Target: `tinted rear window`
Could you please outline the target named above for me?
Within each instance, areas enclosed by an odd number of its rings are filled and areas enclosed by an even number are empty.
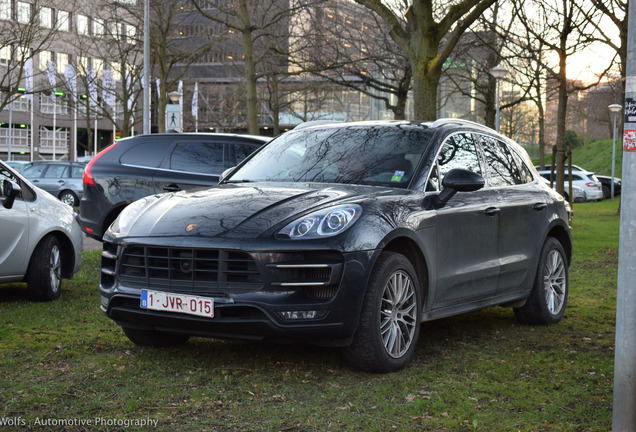
[[[122,164],[127,165],[156,168],[160,165],[172,143],[172,142],[160,140],[153,140],[136,143],[120,157],[120,161]]]

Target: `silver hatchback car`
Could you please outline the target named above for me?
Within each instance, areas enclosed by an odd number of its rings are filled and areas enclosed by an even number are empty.
[[[71,206],[78,206],[83,194],[83,186],[82,181],[85,164],[68,161],[36,161],[28,164],[24,167],[22,173],[30,182],[58,198],[62,202]]]
[[[27,282],[27,294],[31,299],[41,301],[52,300],[60,296],[62,278],[70,279],[82,266],[82,233],[74,214],[73,209],[32,184],[8,167],[4,162],[0,161],[0,250],[0,283],[17,282]]]

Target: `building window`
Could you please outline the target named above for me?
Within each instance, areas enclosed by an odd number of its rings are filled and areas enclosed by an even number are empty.
[[[47,71],[47,63],[51,61],[52,61],[52,55],[51,51],[42,51],[38,53],[39,61],[39,69],[43,71]]]
[[[89,33],[89,19],[88,17],[84,15],[78,14],[77,17],[77,33],[81,35],[88,35]]]
[[[126,30],[127,42],[130,44],[135,44],[136,42],[136,27],[135,27],[131,25],[126,25]]]
[[[95,18],[93,21],[93,34],[97,37],[103,37],[104,33],[104,20],[99,18]]]
[[[17,2],[17,21],[20,23],[26,24],[30,22],[31,18],[31,7],[32,7],[30,3],[22,2],[18,1],[20,2]]]
[[[60,31],[70,31],[70,15],[68,11],[58,10],[57,17],[57,26]]]
[[[102,59],[93,58],[92,61],[92,65],[97,77],[100,77],[103,69],[103,65],[104,63]]]
[[[12,16],[11,0],[0,0],[0,19],[5,20],[10,20]]]
[[[122,24],[116,22],[112,22],[114,23],[111,23],[111,32],[113,39],[117,40],[117,41],[121,40],[122,33]]]
[[[116,81],[121,81],[122,79],[122,67],[121,63],[117,62],[111,62],[111,66],[113,73],[113,80]]]
[[[57,53],[56,57],[57,61],[56,68],[57,66],[57,72],[60,74],[64,74],[66,65],[69,64],[69,55],[65,53]]]
[[[77,59],[77,72],[80,74],[85,75],[87,70],[89,66],[89,58],[85,56],[78,56]]]
[[[48,7],[42,7],[39,14],[40,16],[40,25],[45,28],[52,28],[53,20],[53,12],[52,8]]]
[[[8,63],[11,58],[11,47],[9,46],[3,46],[5,47],[0,48],[0,64],[5,65],[9,64]]]

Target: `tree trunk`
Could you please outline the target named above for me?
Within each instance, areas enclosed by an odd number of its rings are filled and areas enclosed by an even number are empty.
[[[240,18],[243,23],[242,40],[243,38],[244,59],[247,93],[247,112],[248,130],[250,134],[259,135],[258,114],[258,102],[256,80],[256,67],[254,59],[254,42],[252,32],[250,29],[250,17],[248,8],[245,0],[240,0]]]
[[[437,94],[441,72],[428,69],[428,62],[420,60],[413,61],[414,66],[413,83],[414,112],[415,120],[420,121],[434,121],[437,117]]]

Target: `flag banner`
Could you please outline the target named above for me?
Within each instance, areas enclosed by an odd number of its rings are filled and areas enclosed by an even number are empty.
[[[157,78],[156,80],[157,94],[158,100],[161,99],[160,81],[160,78]]]
[[[192,112],[192,116],[197,117],[198,115],[198,82],[195,82],[195,84],[192,99],[192,108],[191,106]]]
[[[28,58],[25,63],[24,67],[25,79],[25,86],[26,92],[25,97],[30,100],[32,99],[33,87],[33,67],[32,69],[33,60],[32,58]]]
[[[55,100],[56,77],[55,72],[55,63],[51,61],[47,61],[47,73],[48,79],[52,89],[51,98],[53,100]]]
[[[130,74],[127,74],[125,79],[126,81],[126,87],[129,95],[127,101],[127,107],[128,111],[132,111],[133,104],[134,100],[134,86],[132,83],[132,78]]]
[[[96,70],[93,68],[88,68],[87,73],[89,100],[89,106],[93,107],[97,106],[98,99],[97,88],[97,83]]]
[[[71,97],[74,103],[77,103],[76,82],[76,77],[75,70],[74,66],[70,64],[65,64],[65,78],[67,82],[69,89],[71,93]]]
[[[104,70],[102,74],[103,99],[104,103],[114,109],[115,103],[114,85],[113,74],[113,70]]]
[[[180,112],[183,113],[183,82],[184,81],[180,80],[178,82],[178,91],[180,95],[179,100],[179,102]]]

